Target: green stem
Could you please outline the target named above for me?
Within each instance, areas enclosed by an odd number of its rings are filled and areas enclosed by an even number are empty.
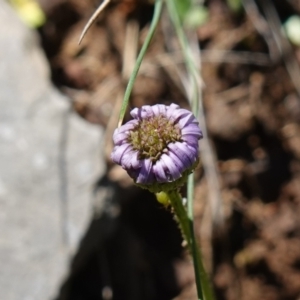
[[[199,248],[198,248],[194,233],[193,211],[194,195],[194,173],[188,176],[187,207],[187,212],[190,240],[190,249],[193,259],[197,289],[199,300],[203,292],[204,300],[213,300],[214,298],[212,290],[207,276],[202,261],[202,256]],[[167,6],[171,20],[174,26],[181,48],[182,48],[186,67],[189,74],[190,74],[192,86],[192,94],[190,98],[193,111],[196,117],[198,117],[199,102],[201,95],[198,85],[200,81],[200,78],[197,67],[194,61],[193,56],[180,19],[176,5],[174,0],[167,0]]]
[[[138,56],[133,70],[127,85],[123,100],[122,106],[120,112],[118,126],[121,126],[128,106],[129,100],[133,87],[136,78],[143,59],[147,50],[149,46],[160,19],[161,14],[163,5],[163,0],[156,0],[155,3],[154,12],[150,27],[147,35],[142,47]]]
[[[187,242],[190,253],[193,255],[193,259],[195,274],[196,285],[197,287],[198,300],[212,300],[214,299],[212,291],[203,264],[202,255],[200,250],[195,239],[193,225],[193,223],[188,216],[185,208],[182,203],[182,199],[180,195],[177,191],[169,191],[168,196],[169,200],[173,208],[181,228],[183,236]]]
[[[191,252],[195,261],[194,264],[195,273],[196,279],[200,281],[204,296],[204,300],[213,300],[214,298],[213,292],[211,288],[211,284],[210,283],[203,264],[203,260],[201,250],[198,246],[195,237],[194,228],[194,224],[193,219],[190,217],[193,216],[193,201],[189,201],[187,206],[188,210],[189,227],[192,238]],[[188,196],[190,199],[194,199],[194,177],[192,173],[188,178]]]
[[[167,193],[167,194],[175,214],[178,219],[183,236],[187,243],[190,250],[192,245],[191,241],[191,237],[189,225],[189,220],[186,213],[186,210],[183,205],[181,196],[180,195],[176,190],[173,190]]]
[[[190,225],[191,222],[188,217],[186,210],[183,205],[181,195],[176,191],[172,191],[168,193],[169,199],[174,210],[175,215],[176,215],[182,231],[184,239],[186,240],[189,248],[190,253],[193,255],[193,261],[194,265],[195,277],[197,289],[198,299],[201,300],[206,299],[203,296],[201,280],[201,269],[199,263],[199,258],[195,258],[199,255],[195,252],[195,248],[198,248],[193,245],[195,244]]]
[[[194,193],[194,173],[193,173],[188,176],[187,192],[187,213],[189,221],[189,227],[190,233],[192,237],[191,246],[191,253],[193,257],[193,261],[195,273],[196,283],[200,281],[201,288],[204,289],[200,274],[202,273],[201,270],[200,265],[202,265],[202,261],[199,258],[197,243],[195,238],[194,229],[193,213]],[[198,285],[197,283],[197,287],[198,289]]]

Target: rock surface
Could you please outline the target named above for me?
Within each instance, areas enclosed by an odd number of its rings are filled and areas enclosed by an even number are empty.
[[[59,93],[50,83],[48,64],[39,46],[37,36],[18,20],[14,12],[5,1],[0,0],[0,176],[0,298],[7,300],[34,300],[53,299],[67,273],[71,256],[74,252],[90,220],[93,197],[93,183],[103,172],[103,163],[100,158],[101,129],[82,120],[70,110],[70,101]]]

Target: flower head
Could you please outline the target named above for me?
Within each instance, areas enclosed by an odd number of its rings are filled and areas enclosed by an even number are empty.
[[[202,138],[202,133],[194,116],[190,111],[181,108],[174,103],[169,106],[159,104],[152,106],[145,106],[133,109],[130,113],[133,119],[115,130],[113,137],[114,147],[111,157],[114,162],[122,166],[134,180],[135,183],[154,192],[165,191],[181,185],[186,181],[186,177],[195,167],[198,161],[198,140]]]

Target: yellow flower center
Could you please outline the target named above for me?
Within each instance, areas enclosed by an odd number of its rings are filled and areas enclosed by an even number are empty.
[[[160,115],[145,119],[141,120],[134,130],[131,131],[129,136],[128,141],[132,145],[134,149],[138,151],[140,156],[140,159],[149,158],[153,161],[157,161],[163,153],[167,149],[167,145],[172,142],[181,141],[181,132],[178,126],[164,116]]]

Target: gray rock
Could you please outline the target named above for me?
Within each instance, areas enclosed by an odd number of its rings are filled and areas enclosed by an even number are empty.
[[[93,183],[103,172],[104,165],[100,158],[101,129],[84,121],[70,110],[70,101],[53,88],[50,82],[47,62],[38,44],[37,36],[18,20],[14,12],[4,0],[0,0],[0,233],[0,299],[11,300],[40,300],[53,298],[57,293],[61,283],[67,273],[71,256],[75,251],[92,215]]]

